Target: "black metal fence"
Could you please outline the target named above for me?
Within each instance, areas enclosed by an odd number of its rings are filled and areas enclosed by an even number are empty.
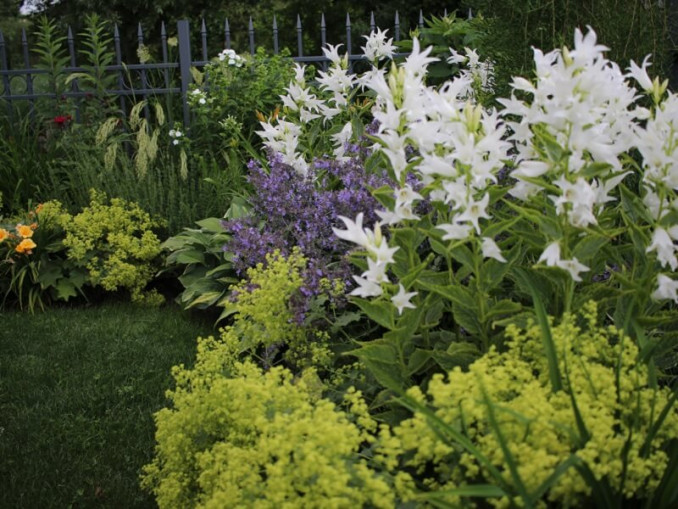
[[[177,24],[177,58],[170,61],[166,26],[162,23],[160,47],[162,56],[161,62],[123,63],[120,35],[117,24],[113,29],[113,43],[115,55],[115,64],[106,66],[100,71],[117,77],[117,88],[106,88],[105,93],[119,97],[121,111],[126,115],[129,99],[180,93],[184,124],[189,126],[190,116],[187,94],[193,79],[191,68],[202,68],[209,62],[208,47],[208,33],[203,19],[200,30],[200,58],[195,60],[191,45],[191,28],[188,20],[179,20]],[[78,79],[72,79],[68,90],[58,94],[56,90],[35,90],[36,77],[49,71],[33,67],[28,38],[24,28],[21,35],[22,62],[18,69],[8,67],[8,46],[0,30],[0,99],[5,102],[9,117],[13,115],[13,105],[19,101],[28,102],[30,114],[34,116],[36,100],[59,100],[63,98],[76,99],[75,121],[80,122],[80,101],[92,93],[78,87]],[[324,15],[320,19],[320,39],[322,48],[326,43],[343,44],[351,62],[361,59],[363,55],[354,51],[354,36],[348,12],[345,23],[345,38],[341,41],[326,41],[327,30]],[[296,30],[297,40],[296,54],[292,58],[297,62],[312,63],[325,67],[328,61],[324,55],[306,55],[304,51],[304,35],[300,17],[297,16]],[[70,65],[61,70],[67,76],[86,71],[85,67],[79,66],[75,38],[69,26],[66,39]],[[396,11],[392,27],[377,27],[373,12],[370,21],[370,33],[379,28],[388,28],[390,36],[399,41],[402,36],[399,15]],[[274,15],[271,34],[274,54],[278,54],[280,50],[278,25]],[[256,41],[252,19],[250,17],[248,29],[249,52],[254,54]],[[223,38],[224,47],[231,50],[231,30],[227,18],[224,23]],[[151,85],[148,78],[149,73],[161,74],[161,86]],[[139,48],[144,47],[144,35],[140,24],[137,34]],[[423,12],[419,12],[418,27],[423,27],[424,21]]]

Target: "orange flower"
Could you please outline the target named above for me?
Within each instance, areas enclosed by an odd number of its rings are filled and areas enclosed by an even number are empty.
[[[18,253],[25,254],[31,254],[31,250],[38,246],[30,239],[27,238],[23,240],[16,246],[16,250]]]
[[[16,225],[16,230],[19,235],[25,239],[28,238],[32,237],[33,233],[33,229],[29,226],[21,224]]]
[[[0,228],[0,242],[4,241],[4,240],[10,236],[10,233],[6,230],[2,228]]]
[[[35,213],[40,214],[43,208],[43,204],[41,202],[40,205],[39,203],[35,209]]]
[[[29,226],[32,230],[36,230],[38,227],[38,226],[37,222],[34,222],[29,225]]]

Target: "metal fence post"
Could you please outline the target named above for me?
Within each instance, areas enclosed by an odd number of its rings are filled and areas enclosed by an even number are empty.
[[[10,80],[7,74],[3,72],[2,76],[3,84],[3,97],[6,101],[9,118],[11,122],[13,119],[12,111],[11,88]],[[0,31],[0,70],[4,71],[8,71],[8,65],[6,51],[6,45],[2,31]]]
[[[188,102],[188,87],[192,82],[191,65],[190,30],[188,20],[178,20],[177,25],[179,52],[179,61],[181,84],[181,91],[183,112],[184,128],[187,129],[190,125],[190,112]]]

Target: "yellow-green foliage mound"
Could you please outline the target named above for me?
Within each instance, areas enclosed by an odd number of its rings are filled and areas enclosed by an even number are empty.
[[[238,285],[234,304],[235,320],[233,325],[223,329],[220,338],[199,339],[195,368],[174,367],[177,388],[168,394],[173,406],[156,413],[156,457],[146,468],[142,484],[154,493],[160,508],[208,507],[212,508],[239,507],[281,508],[312,507],[324,508],[360,506],[392,507],[394,503],[390,488],[386,481],[371,470],[359,454],[360,448],[375,439],[368,433],[376,428],[358,392],[351,392],[346,399],[350,412],[345,412],[321,397],[323,385],[313,368],[305,370],[297,377],[280,365],[265,371],[248,360],[239,361],[247,351],[260,360],[260,349],[277,345],[295,356],[289,361],[295,365],[302,359],[315,359],[322,349],[304,348],[307,338],[301,329],[290,322],[291,315],[287,307],[289,296],[300,284],[299,271],[306,261],[298,253],[285,258],[278,254],[269,256],[267,267],[260,266],[250,272],[249,282]]]
[[[319,397],[316,377],[310,372],[296,380],[288,370],[277,367],[265,373],[251,363],[236,363],[230,373],[200,373],[179,369],[176,374],[179,386],[171,395],[174,408],[161,410],[156,416],[158,445],[154,462],[146,467],[143,484],[155,494],[159,507],[172,509],[194,507],[216,508],[233,507],[289,508],[302,506],[323,508],[360,506],[392,507],[393,501],[388,484],[374,474],[357,454],[361,444],[369,437],[331,402]],[[200,355],[215,356],[224,355],[218,349],[202,350]]]
[[[666,447],[670,440],[678,438],[678,412],[674,405],[662,423],[660,415],[671,396],[670,390],[650,387],[647,366],[638,360],[638,349],[632,340],[614,329],[597,327],[595,306],[589,305],[579,326],[574,316],[567,316],[552,331],[563,386],[562,390],[552,390],[540,326],[532,325],[523,331],[511,326],[507,331],[511,339],[506,352],[491,351],[473,364],[467,373],[456,368],[445,377],[436,375],[429,385],[426,396],[417,386],[408,392],[411,397],[432,407],[435,418],[420,411],[395,429],[392,436],[382,437],[387,457],[397,458],[402,466],[414,469],[419,486],[426,491],[444,491],[468,484],[493,481],[486,467],[467,451],[442,440],[431,425],[437,417],[436,427],[449,426],[463,433],[498,470],[513,493],[519,493],[518,484],[511,473],[497,433],[499,428],[527,493],[533,493],[573,452],[579,459],[559,477],[546,494],[546,499],[568,506],[576,506],[591,495],[591,490],[580,473],[581,465],[586,465],[597,481],[609,484],[613,492],[620,493],[628,500],[648,497],[658,485],[668,462]],[[493,499],[497,506],[509,506],[509,498]],[[654,425],[660,425],[652,441],[645,442]],[[587,432],[577,420],[574,400]],[[458,503],[458,498],[450,497],[450,503]],[[494,416],[496,427],[491,421],[490,408]]]

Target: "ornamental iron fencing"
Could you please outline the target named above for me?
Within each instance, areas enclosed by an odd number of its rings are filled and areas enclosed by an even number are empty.
[[[118,98],[121,112],[126,116],[130,101],[161,95],[180,95],[184,125],[190,125],[190,113],[187,95],[193,81],[192,68],[203,68],[210,61],[208,53],[208,32],[203,18],[199,34],[200,46],[199,59],[195,59],[191,46],[191,35],[190,22],[186,20],[177,21],[177,39],[169,38],[163,21],[160,32],[160,47],[162,60],[158,62],[149,62],[139,58],[139,63],[127,64],[123,62],[120,33],[117,25],[114,24],[112,41],[115,63],[95,70],[102,75],[115,76],[116,87],[109,87],[99,92]],[[78,64],[78,55],[83,53],[76,51],[76,41],[72,29],[68,27],[66,41],[69,64],[61,69],[62,75],[69,76],[68,89],[58,93],[55,85],[49,90],[45,90],[44,84],[36,88],[36,78],[50,71],[34,66],[26,30],[21,31],[21,52],[19,66],[8,65],[9,48],[4,36],[0,30],[0,98],[5,104],[9,119],[13,117],[14,106],[19,102],[27,102],[31,119],[35,121],[35,103],[39,100],[75,99],[75,122],[81,122],[81,102],[92,96],[92,92],[78,86],[77,74],[87,72],[87,68]],[[291,55],[294,61],[306,64],[315,64],[325,69],[329,61],[324,55],[306,55],[304,49],[304,35],[301,18],[297,15],[296,26],[296,55]],[[350,65],[365,56],[354,50],[354,33],[349,13],[346,14],[344,41],[339,41],[348,55]],[[271,34],[274,54],[280,54],[280,36],[277,20],[274,14]],[[395,12],[393,26],[387,28],[395,41],[399,41],[402,37],[399,13]],[[223,33],[223,44],[226,49],[232,49],[232,34],[228,19],[225,19]],[[250,16],[247,33],[250,54],[255,54],[255,33],[253,21]],[[327,28],[323,14],[320,21],[320,36],[321,48],[327,44]],[[140,23],[137,32],[137,48],[144,48],[144,34]],[[371,33],[378,29],[373,12],[371,13],[369,27]],[[149,82],[150,73],[161,76],[159,84]],[[422,29],[424,25],[423,12],[419,11],[417,26]],[[176,45],[176,58],[170,58],[170,47]]]

